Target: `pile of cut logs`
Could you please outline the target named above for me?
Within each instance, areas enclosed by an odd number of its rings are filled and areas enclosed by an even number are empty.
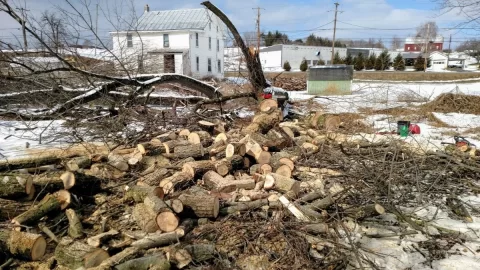
[[[306,85],[306,80],[305,78],[285,77],[277,77],[274,82],[274,86],[277,87],[290,91],[301,91],[306,90],[307,86]]]
[[[51,159],[45,154],[8,164],[0,162],[0,203],[0,219],[3,223],[0,232],[0,262],[14,266],[30,267],[36,269],[53,269],[57,265],[66,269],[168,269],[173,265],[181,269],[215,251],[215,245],[174,245],[201,223],[218,220],[228,215],[258,209],[283,210],[296,221],[313,222],[325,218],[321,212],[342,196],[342,188],[338,188],[335,196],[326,196],[320,180],[323,176],[337,176],[342,174],[333,170],[295,166],[297,159],[316,153],[327,138],[314,128],[306,129],[293,122],[282,122],[282,114],[275,100],[264,100],[248,126],[225,131],[223,124],[200,121],[195,128],[169,132],[131,148],[118,148],[111,151],[100,151],[88,155],[78,151],[58,159]],[[365,216],[384,213],[382,206],[374,205],[363,211]],[[308,121],[311,127],[317,127],[320,118],[318,114]]]

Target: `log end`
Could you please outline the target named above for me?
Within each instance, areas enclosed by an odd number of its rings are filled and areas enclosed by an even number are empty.
[[[108,253],[104,250],[99,248],[85,256],[84,260],[85,268],[89,268],[98,266],[104,261],[110,257]]]
[[[57,198],[61,204],[61,209],[63,210],[67,208],[70,205],[71,201],[71,196],[70,192],[69,192],[65,190],[61,190],[57,192]]]
[[[44,237],[40,236],[39,236],[35,241],[33,245],[31,253],[31,257],[32,261],[36,261],[41,260],[41,258],[45,255],[47,244],[47,243]]]
[[[60,178],[64,184],[64,188],[67,190],[71,189],[75,184],[75,177],[74,173],[68,171],[64,173],[60,176]]]
[[[158,214],[156,218],[156,221],[158,226],[161,231],[166,232],[171,232],[175,231],[178,227],[179,223],[179,219],[176,216],[176,215],[171,212],[163,212],[159,214]]]

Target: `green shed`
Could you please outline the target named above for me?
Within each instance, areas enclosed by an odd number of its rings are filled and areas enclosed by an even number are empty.
[[[353,77],[353,66],[349,65],[326,65],[324,66],[313,66],[309,68],[307,75],[307,90],[308,94],[317,95],[351,95],[351,88]]]

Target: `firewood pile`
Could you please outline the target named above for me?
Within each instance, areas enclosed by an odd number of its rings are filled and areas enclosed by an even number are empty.
[[[326,120],[319,112],[302,121],[282,122],[282,114],[274,100],[265,100],[259,105],[259,110],[248,125],[227,130],[222,122],[199,121],[195,127],[166,133],[132,147],[124,147],[87,154],[76,150],[56,160],[44,155],[9,163],[0,163],[0,220],[0,263],[16,269],[208,269],[213,266],[222,269],[342,269],[350,265],[373,264],[372,259],[360,251],[349,235],[362,223],[391,213],[402,218],[393,232],[385,233],[385,229],[368,232],[368,237],[376,238],[402,236],[424,231],[418,223],[402,215],[396,205],[417,199],[402,195],[422,173],[428,174],[426,185],[444,177],[458,190],[469,187],[468,181],[472,176],[471,165],[459,167],[467,171],[456,177],[437,171],[438,164],[443,162],[446,168],[453,165],[443,155],[424,155],[424,170],[408,174],[418,156],[410,156],[406,150],[395,143],[370,144],[362,140],[350,141],[340,134],[325,133]],[[463,210],[467,211],[455,200],[456,207]],[[430,193],[424,192],[425,200]]]
[[[282,88],[289,91],[302,91],[307,89],[306,81],[305,78],[285,77],[277,77],[274,82],[273,86],[277,87]]]

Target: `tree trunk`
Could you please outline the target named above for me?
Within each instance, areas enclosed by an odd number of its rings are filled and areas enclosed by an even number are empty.
[[[58,245],[55,250],[55,258],[60,265],[65,266],[71,269],[86,268],[95,267],[101,264],[105,260],[109,258],[108,253],[104,250],[100,248],[96,248],[79,241],[75,241],[69,238],[63,238]]]
[[[268,86],[265,78],[263,72],[258,52],[253,54],[251,54],[249,50],[245,44],[241,36],[233,24],[223,12],[221,11],[214,5],[208,1],[201,3],[222,20],[232,33],[235,39],[236,43],[242,51],[244,55],[249,73],[250,82],[258,95]]]
[[[70,203],[70,192],[63,190],[53,194],[48,194],[36,205],[25,212],[15,217],[11,222],[17,225],[31,225],[36,224],[36,222],[46,215],[52,212],[59,211],[65,209]]]
[[[33,199],[35,193],[35,189],[33,185],[33,181],[31,176],[27,174],[0,174],[0,198],[7,199],[18,199],[20,198]]]
[[[204,217],[209,218],[217,218],[219,211],[219,199],[216,197],[208,195],[192,195],[182,194],[177,198],[183,202],[184,210],[189,210],[193,212],[196,216],[200,218]]]
[[[45,239],[41,235],[17,231],[4,230],[0,230],[0,252],[6,252],[11,254],[15,257],[31,261],[36,261],[41,260],[45,253],[47,244]]]

